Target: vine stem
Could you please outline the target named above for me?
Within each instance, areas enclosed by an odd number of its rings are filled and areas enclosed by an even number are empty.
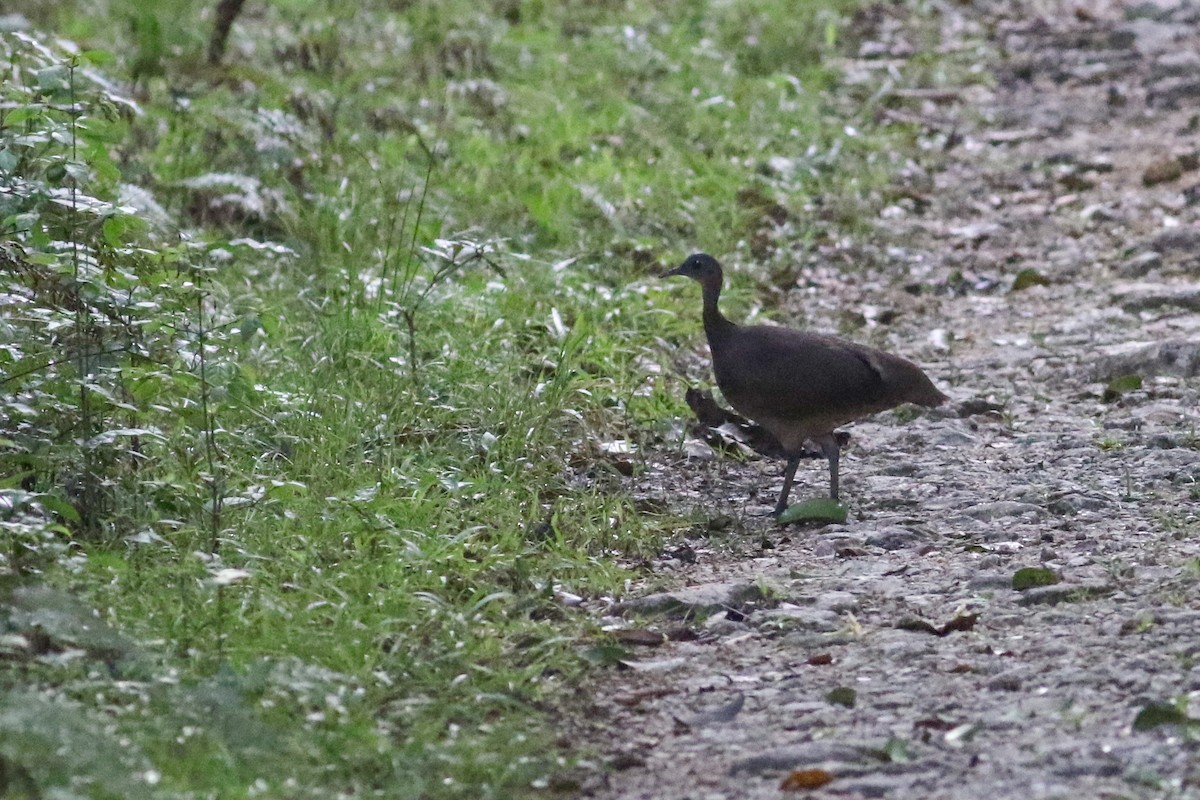
[[[216,553],[219,548],[219,536],[221,520],[221,488],[217,470],[215,436],[215,423],[213,419],[210,404],[210,387],[207,379],[206,360],[207,331],[204,324],[204,294],[199,285],[196,296],[201,394],[200,398],[203,424],[203,434],[209,486],[211,511],[210,518],[210,551]]]

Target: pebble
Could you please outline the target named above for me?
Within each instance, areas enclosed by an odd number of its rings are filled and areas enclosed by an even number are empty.
[[[1144,170],[1142,178],[1143,184],[1148,187],[1176,180],[1182,176],[1183,171],[1182,166],[1176,158],[1162,158],[1154,161]]]
[[[839,613],[849,611],[856,611],[860,608],[858,599],[853,593],[840,591],[822,593],[817,597],[815,604],[817,608]]]
[[[973,590],[1012,590],[1012,575],[1008,574],[989,572],[984,572],[976,575],[969,579],[967,583],[967,588]]]
[[[988,689],[995,691],[1009,691],[1013,692],[1018,691],[1022,688],[1023,680],[1020,673],[1014,671],[999,674],[988,680],[986,685]]]
[[[1162,254],[1156,251],[1145,251],[1123,262],[1118,271],[1121,276],[1129,278],[1141,278],[1156,270],[1160,269],[1163,263]]]
[[[734,608],[741,610],[765,601],[766,597],[760,584],[756,582],[728,582],[701,585],[629,599],[617,604],[613,609],[616,614],[665,614],[673,616],[681,616],[699,614],[709,614]]]
[[[865,544],[870,547],[876,547],[890,551],[908,548],[918,544],[921,538],[915,531],[898,526],[888,526],[872,532],[866,537]]]
[[[1152,283],[1136,283],[1114,287],[1113,298],[1127,313],[1136,314],[1140,312],[1168,308],[1180,308],[1190,310],[1200,310],[1200,286],[1180,286],[1172,284]]]
[[[1044,605],[1053,605],[1065,602],[1084,602],[1093,598],[1111,592],[1111,587],[1102,584],[1098,585],[1094,584],[1089,585],[1064,583],[1056,585],[1032,588],[1022,592],[1018,602],[1023,606]]]
[[[1185,254],[1193,254],[1200,249],[1200,227],[1191,226],[1171,228],[1163,231],[1151,238],[1147,243],[1150,249],[1166,254],[1174,252],[1179,252]]]
[[[755,615],[755,620],[760,627],[769,627],[791,631],[802,631],[824,633],[837,632],[843,625],[841,615],[835,611],[823,608],[804,608],[796,606],[786,605],[775,609],[766,610]]]
[[[730,773],[734,775],[746,773],[754,775],[778,771],[821,767],[831,771],[836,770],[837,764],[851,764],[870,759],[874,749],[870,744],[855,744],[832,741],[814,741],[773,750],[739,759],[730,766]]]
[[[1172,375],[1184,378],[1190,378],[1200,374],[1200,338],[1194,339],[1168,339],[1152,342],[1134,341],[1098,348],[1091,360],[1090,374],[1094,380],[1107,381],[1122,375],[1137,374],[1145,378],[1160,375]]]
[[[989,521],[995,519],[1028,515],[1036,517],[1042,516],[1045,512],[1041,507],[1032,504],[1013,501],[999,501],[995,502],[978,504],[964,509],[963,513],[972,518]]]
[[[1147,103],[1152,106],[1168,109],[1175,109],[1186,103],[1190,104],[1200,98],[1200,80],[1187,77],[1164,79],[1153,86],[1147,93]]]
[[[1147,80],[1151,84],[1170,77],[1188,77],[1200,74],[1200,54],[1190,50],[1177,50],[1179,51],[1165,53],[1157,57],[1154,62]]]

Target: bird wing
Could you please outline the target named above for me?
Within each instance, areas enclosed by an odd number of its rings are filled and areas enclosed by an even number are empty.
[[[713,343],[714,368],[718,384],[731,404],[749,416],[795,419],[827,415],[832,411],[844,411],[848,420],[888,406],[889,395],[887,377],[889,365],[883,353],[832,337],[769,326],[740,327],[737,335],[723,342]]]

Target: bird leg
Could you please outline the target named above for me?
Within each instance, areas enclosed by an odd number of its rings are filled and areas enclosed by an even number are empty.
[[[830,497],[837,502],[839,496],[839,466],[840,446],[835,436],[832,432],[811,440],[819,447],[829,463],[830,473]]]
[[[785,469],[783,486],[777,503],[773,513],[777,517],[783,513],[788,507],[787,502],[796,471],[802,456],[791,456],[788,461]]]

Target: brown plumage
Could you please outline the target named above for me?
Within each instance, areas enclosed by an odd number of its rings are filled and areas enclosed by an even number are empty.
[[[720,264],[708,254],[696,254],[663,276],[683,275],[699,282],[703,290],[703,320],[717,383],[728,402],[741,413],[762,425],[780,441],[788,458],[782,490],[774,513],[784,512],[805,439],[818,446],[830,464],[830,497],[837,500],[839,448],[833,429],[852,421],[908,402],[933,408],[947,400],[917,365],[901,357],[835,337],[774,326],[740,326],[726,319],[717,308],[724,277]]]

